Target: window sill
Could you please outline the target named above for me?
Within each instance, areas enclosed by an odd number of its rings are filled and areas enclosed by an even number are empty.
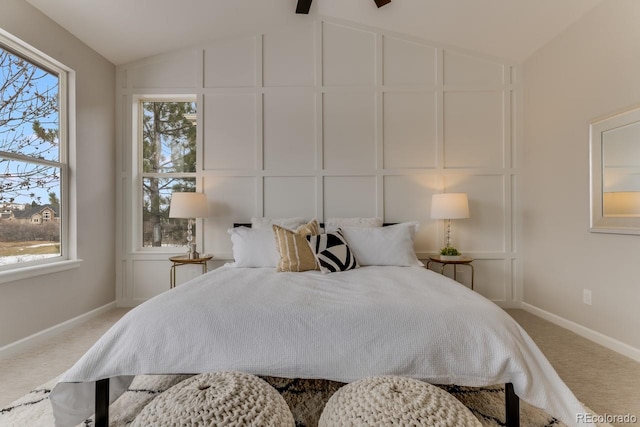
[[[4,283],[50,274],[78,268],[82,262],[81,258],[73,260],[68,260],[44,264],[22,267],[0,272],[0,283]]]

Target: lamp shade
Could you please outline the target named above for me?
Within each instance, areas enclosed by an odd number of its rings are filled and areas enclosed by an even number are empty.
[[[204,218],[208,216],[208,202],[207,197],[204,193],[188,192],[174,192],[171,196],[170,210],[169,215],[170,218]]]
[[[442,194],[436,194],[432,195],[431,212],[431,219],[450,219],[469,218],[469,211],[467,193],[444,193]]]

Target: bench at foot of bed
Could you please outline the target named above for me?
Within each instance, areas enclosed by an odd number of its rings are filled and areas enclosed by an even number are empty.
[[[96,381],[95,406],[95,427],[108,427],[109,423],[109,378]],[[520,420],[519,399],[515,393],[511,382],[505,385],[505,418],[507,427],[520,427]]]

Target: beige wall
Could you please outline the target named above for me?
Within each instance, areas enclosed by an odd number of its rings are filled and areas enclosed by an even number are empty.
[[[2,0],[2,11],[0,15],[0,27],[76,71],[77,145],[77,165],[74,171],[77,181],[76,199],[78,218],[78,257],[84,260],[79,268],[63,272],[0,284],[0,347],[109,303],[115,300],[115,272],[114,263],[115,241],[115,188],[115,133],[114,129],[115,113],[114,99],[115,67],[66,31],[22,0]]]
[[[640,102],[640,2],[636,0],[610,0],[602,3],[557,38],[529,58],[524,64],[525,84],[525,118],[523,223],[524,261],[524,302],[636,348],[640,350],[640,309],[640,236],[589,233],[589,121]],[[582,301],[584,288],[592,290],[593,306],[584,305]]]

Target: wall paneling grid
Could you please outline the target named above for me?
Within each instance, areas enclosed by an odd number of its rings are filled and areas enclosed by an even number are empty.
[[[444,224],[429,218],[431,194],[442,192],[468,192],[471,218],[453,221],[453,244],[476,261],[475,290],[506,307],[519,299],[517,195],[518,173],[515,149],[519,131],[520,91],[515,64],[438,44],[324,17],[302,16],[296,24],[267,33],[217,41],[199,47],[165,54],[118,67],[118,194],[119,266],[117,297],[120,305],[135,305],[167,289],[170,253],[139,249],[140,222],[139,189],[133,103],[142,95],[196,95],[198,104],[198,153],[196,178],[199,190],[209,194],[211,217],[199,223],[199,246],[219,260],[212,267],[232,258],[230,241],[226,232],[233,222],[249,222],[252,216],[301,216],[310,218],[383,216],[386,222],[418,220],[421,224],[415,247],[421,259],[443,247]],[[198,273],[184,268],[182,282]],[[465,268],[457,275],[464,283],[470,281]]]

